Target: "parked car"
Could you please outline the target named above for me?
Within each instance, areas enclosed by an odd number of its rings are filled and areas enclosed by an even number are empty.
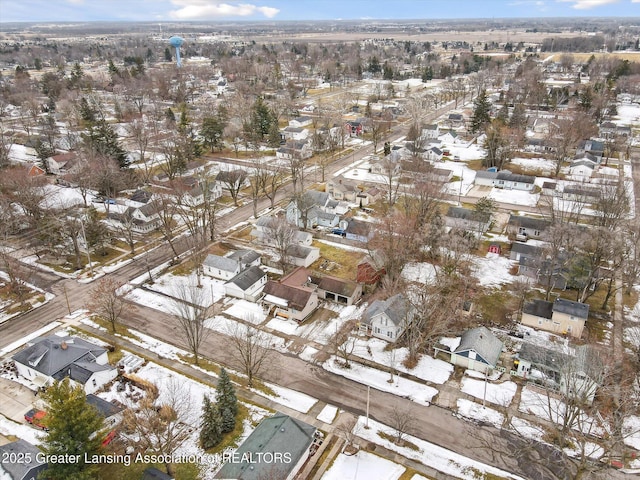
[[[103,441],[102,442],[102,447],[105,447],[111,443],[116,436],[117,433],[116,430],[111,430],[105,437]]]
[[[24,416],[25,420],[29,423],[33,425],[46,431],[49,429],[44,425],[43,420],[46,415],[46,412],[41,410],[35,409],[30,409]]]
[[[346,231],[343,229],[338,228],[334,228],[331,232],[333,234],[343,236],[343,237],[346,236]]]

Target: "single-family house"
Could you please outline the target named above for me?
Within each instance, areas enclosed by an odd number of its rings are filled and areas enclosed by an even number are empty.
[[[241,269],[245,269],[251,266],[261,266],[261,255],[257,252],[253,250],[247,249],[240,249],[233,252],[225,256],[240,263]]]
[[[347,121],[344,126],[345,131],[347,135],[352,136],[358,136],[362,135],[363,131],[363,127],[362,123],[355,121]]]
[[[276,158],[283,160],[290,160],[294,159],[303,160],[313,157],[313,147],[310,141],[304,140],[288,141],[287,143],[276,150]]]
[[[323,276],[311,275],[311,283],[317,286],[318,297],[338,304],[351,305],[358,301],[362,295],[362,284],[340,278],[329,276]]]
[[[598,164],[594,156],[588,153],[585,153],[580,156],[576,156],[570,165],[569,169],[569,173],[572,178],[579,180],[585,181],[590,178],[593,174]]]
[[[390,172],[393,177],[397,177],[400,173],[402,169],[400,162],[396,162],[389,158],[382,158],[375,156],[369,160],[370,172],[376,174],[388,176]]]
[[[542,239],[546,238],[547,230],[551,227],[551,222],[544,219],[527,216],[521,216],[510,214],[507,226],[507,233],[514,236],[517,235],[523,236],[527,238]]]
[[[440,134],[440,130],[438,124],[431,124],[423,127],[422,130],[421,136],[425,141],[430,142],[437,142]]]
[[[443,150],[437,147],[432,147],[426,150],[426,156],[429,161],[435,162],[439,162],[442,161],[443,157]]]
[[[129,206],[123,209],[113,208],[117,206],[112,205],[107,215],[108,219],[112,220],[123,228],[139,234],[143,234],[148,233],[157,229],[161,226],[160,212],[158,211],[159,205],[153,202],[137,207]]]
[[[261,297],[263,288],[266,283],[268,278],[266,273],[258,266],[251,265],[226,282],[224,286],[225,291],[225,295],[250,301],[255,303]]]
[[[202,266],[204,274],[214,278],[227,281],[239,274],[241,270],[241,266],[240,262],[232,258],[217,255],[209,254],[205,259]]]
[[[513,242],[511,246],[510,257],[511,260],[519,261],[523,258],[540,258],[542,254],[542,248],[534,245],[521,242]]]
[[[327,193],[335,200],[356,203],[358,194],[362,191],[356,184],[340,176],[329,180],[326,182],[325,191]]]
[[[26,348],[15,354],[12,358],[20,375],[33,383],[36,387],[44,387],[52,383],[56,380],[67,378],[78,384],[82,385],[87,394],[93,393],[117,376],[117,369],[108,363],[107,350],[80,338],[67,336],[50,335],[36,340],[32,343],[28,343]]]
[[[447,122],[450,126],[452,128],[456,128],[464,126],[464,118],[462,114],[458,113],[450,113],[447,118]]]
[[[313,118],[308,116],[300,116],[293,119],[289,120],[289,126],[292,127],[296,127],[300,128],[304,127],[309,126],[313,123]]]
[[[491,220],[490,215],[486,213],[460,207],[451,206],[445,215],[444,222],[446,226],[454,230],[458,230],[470,232],[477,234],[484,234],[489,228]]]
[[[276,245],[275,232],[277,229],[278,231],[280,219],[272,216],[265,216],[259,218],[254,225],[251,234],[259,242],[268,245]],[[296,229],[293,233],[292,243],[295,244],[305,246],[311,246],[313,239],[312,233],[300,231]],[[297,228],[292,225],[291,224],[291,228]]]
[[[339,228],[345,232],[345,237],[346,239],[358,242],[366,243],[373,238],[375,231],[373,222],[371,222],[360,220],[353,218],[349,218],[347,219],[340,220],[339,224]]]
[[[480,171],[476,172],[474,183],[480,186],[490,186],[498,188],[519,190],[526,191],[533,191],[535,184],[535,176],[514,174],[507,170],[496,172],[486,170],[488,171]]]
[[[282,134],[285,140],[296,141],[301,141],[306,140],[309,135],[309,130],[304,128],[288,126],[282,130]]]
[[[526,379],[558,390],[567,396],[576,399],[582,403],[591,404],[602,381],[603,363],[600,355],[596,348],[591,345],[578,346],[574,349],[561,344],[546,343],[544,346],[528,342],[524,342],[514,359],[513,374]]]
[[[384,340],[395,342],[404,332],[408,325],[412,323],[416,312],[415,308],[403,294],[397,294],[385,300],[375,300],[365,311],[362,317],[361,330],[365,333]]]
[[[596,140],[588,139],[579,143],[576,149],[576,156],[582,155],[589,152],[592,156],[596,159],[597,163],[601,163],[605,148],[604,142]]]
[[[275,316],[293,320],[300,323],[310,316],[318,308],[318,296],[316,290],[307,286],[297,286],[286,284],[286,277],[278,281],[268,280],[263,289],[263,296],[261,300],[262,304],[267,307],[272,315]]]
[[[55,175],[61,175],[73,172],[77,167],[77,157],[76,153],[72,152],[66,152],[64,153],[56,154],[46,159],[50,172]]]
[[[559,334],[567,334],[577,338],[581,337],[586,322],[589,314],[589,305],[560,298],[557,298],[554,302],[550,302],[538,299],[536,299],[524,305],[521,321],[523,325]]]
[[[339,216],[347,212],[349,208],[347,204],[333,199],[329,193],[315,190],[306,190],[302,196],[291,201],[286,208],[286,217],[290,224],[296,225],[301,228],[313,228],[317,226],[330,227],[332,228],[337,226],[339,220]]]
[[[465,368],[485,373],[489,373],[496,368],[499,358],[503,348],[503,342],[496,337],[488,328],[483,326],[466,331],[462,334],[459,345],[451,354],[451,363]]]
[[[233,454],[235,460],[226,462],[213,478],[220,479],[253,480],[269,479],[288,480],[293,480],[299,472],[309,457],[315,452],[320,441],[316,434],[316,427],[278,412],[273,416],[265,419],[258,425]]]
[[[0,467],[0,478],[8,480],[35,480],[42,477],[41,474],[47,467],[47,463],[43,462],[44,456],[39,448],[22,439],[17,440],[0,446],[0,456],[2,460]]]

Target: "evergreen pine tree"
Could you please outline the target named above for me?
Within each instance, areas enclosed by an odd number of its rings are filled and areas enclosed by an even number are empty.
[[[96,478],[97,465],[84,462],[85,454],[89,458],[99,453],[104,435],[92,435],[103,428],[103,419],[96,409],[87,403],[85,392],[81,386],[72,386],[68,378],[51,385],[41,397],[49,406],[44,422],[49,430],[40,447],[44,454],[53,456],[62,455],[78,456],[79,462],[49,463],[43,478],[55,480],[65,480],[69,479],[80,480]]]
[[[226,433],[230,432],[234,430],[236,425],[236,419],[234,415],[229,408],[224,408],[219,411],[220,424],[222,433]]]
[[[238,411],[237,400],[235,390],[225,369],[222,367],[220,374],[216,391],[216,402],[220,411],[228,408],[234,417],[236,417]]]
[[[200,433],[200,443],[203,449],[208,449],[217,445],[222,440],[222,420],[217,407],[211,403],[209,398],[206,394],[203,398],[203,404],[202,427]]]
[[[474,111],[471,120],[471,124],[470,128],[472,133],[475,133],[483,129],[490,121],[490,110],[491,106],[486,93],[486,90],[483,89],[474,101]]]
[[[104,119],[100,119],[95,125],[91,126],[87,135],[86,139],[89,144],[96,152],[116,160],[121,168],[127,168],[130,162],[125,151],[121,146],[117,134],[111,125],[107,123]]]

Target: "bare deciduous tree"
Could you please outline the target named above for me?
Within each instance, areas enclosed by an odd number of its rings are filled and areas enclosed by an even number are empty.
[[[174,316],[177,320],[180,332],[194,358],[194,364],[199,365],[199,353],[201,345],[206,339],[210,331],[206,324],[207,319],[212,315],[213,309],[211,305],[207,305],[208,301],[208,292],[202,287],[185,283],[180,283],[175,286],[173,294],[175,299],[172,308]]]
[[[253,387],[255,378],[272,366],[275,359],[269,334],[257,328],[237,322],[235,322],[226,333],[230,337],[231,354],[247,378],[249,388]]]
[[[92,289],[91,300],[87,305],[87,309],[91,311],[109,323],[111,328],[112,332],[116,331],[117,324],[121,317],[134,310],[134,307],[125,298],[121,291],[124,284],[119,282],[114,279],[107,277],[99,280],[97,285]]]

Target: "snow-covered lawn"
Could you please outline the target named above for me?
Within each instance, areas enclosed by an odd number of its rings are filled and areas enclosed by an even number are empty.
[[[504,203],[534,207],[537,205],[540,195],[519,190],[510,190],[497,188],[493,188],[487,197],[499,203]]]
[[[226,335],[245,335],[248,328],[245,324],[220,316],[216,316],[205,321],[205,326],[210,329]],[[263,331],[259,331],[265,345],[281,352],[287,352],[287,346],[291,342],[284,338]]]
[[[624,419],[623,428],[624,443],[629,446],[638,450],[640,450],[640,416],[629,416]]]
[[[168,313],[175,311],[175,300],[158,293],[152,292],[141,288],[137,288],[130,291],[125,297],[132,302],[157,310]]]
[[[380,431],[392,436],[396,433],[393,428],[370,419],[368,421],[369,429],[364,428],[367,421],[365,417],[360,417],[352,432],[362,438],[396,452],[405,457],[412,459],[449,475],[463,479],[474,480],[478,478],[477,472],[491,474],[499,478],[525,480],[520,477],[505,471],[468,458],[439,446],[410,435],[405,436],[405,440],[419,447],[418,451],[408,448],[398,446],[392,442],[377,435]]]
[[[44,185],[45,196],[46,195],[40,206],[45,209],[62,209],[84,204],[80,192],[74,188],[68,188],[57,185]],[[87,196],[87,201],[91,202],[91,196]]]
[[[518,417],[511,417],[509,429],[514,431],[525,438],[538,441],[542,441],[542,439],[546,432],[544,428],[540,426],[532,424],[532,423]]]
[[[462,391],[476,398],[481,399],[485,398],[485,390],[486,392],[486,401],[497,405],[506,407],[510,405],[516,392],[517,386],[514,382],[509,381],[498,384],[483,381],[465,377],[462,380]]]
[[[516,157],[511,160],[510,163],[523,167],[530,170],[539,170],[543,172],[553,172],[555,169],[555,161],[549,160],[542,158],[524,158]]]
[[[368,452],[360,451],[352,456],[341,454],[335,459],[331,467],[326,471],[320,480],[370,480],[374,479],[379,480],[396,480],[404,473],[405,468],[400,465]]]
[[[298,323],[294,321],[280,318],[272,318],[266,325],[266,327],[289,335],[295,335],[299,327]]]
[[[34,445],[39,445],[42,439],[43,431],[29,425],[18,423],[6,418],[5,416],[0,414],[0,434],[7,436],[13,435]],[[4,479],[4,477],[0,477],[0,478]]]
[[[238,299],[233,301],[232,306],[225,310],[226,314],[254,324],[260,324],[267,318],[261,306],[255,303],[240,299]]]
[[[330,425],[335,419],[338,411],[338,407],[328,404],[327,404],[320,413],[315,417],[319,420]]]
[[[334,311],[338,316],[329,320],[312,322],[313,323],[304,324],[297,328],[295,334],[303,338],[325,345],[329,344],[331,337],[341,328],[343,324],[351,320],[361,318],[362,314],[368,305],[366,302],[358,306],[353,305],[349,306],[340,305],[327,303],[324,308]]]
[[[453,365],[438,359],[435,359],[427,355],[422,355],[417,365],[412,369],[406,368],[402,363],[408,354],[408,348],[399,348],[391,350],[384,350],[390,345],[386,342],[376,338],[371,338],[367,340],[358,338],[354,350],[354,354],[361,357],[375,362],[381,365],[388,370],[389,366],[393,365],[394,370],[408,373],[412,375],[435,384],[444,384],[449,378],[454,369]]]
[[[504,421],[504,416],[499,412],[490,408],[465,399],[458,399],[457,404],[458,414],[464,417],[482,422],[489,423],[500,429]]]
[[[163,342],[136,330],[128,328],[129,332],[136,338],[126,337],[128,341],[141,347],[150,352],[154,352],[160,357],[162,357],[177,360],[179,355],[188,356],[188,352],[179,348],[164,342]]]
[[[168,273],[156,279],[154,283],[146,285],[148,289],[168,295],[177,299],[199,304],[203,306],[207,306],[218,301],[220,298],[224,297],[224,282],[216,280],[204,275],[201,276],[201,289],[195,286],[199,284],[195,272],[185,276],[178,276]]]
[[[508,272],[516,262],[507,258],[494,253],[487,253],[486,257],[474,257],[472,267],[475,275],[482,286],[488,286],[495,287],[512,282],[517,278]]]
[[[428,285],[434,284],[436,276],[437,267],[435,265],[424,262],[422,263],[407,263],[402,271],[402,276],[406,281],[415,282]]]
[[[438,394],[438,390],[432,387],[394,375],[394,379],[393,383],[389,383],[390,377],[389,373],[362,365],[351,361],[351,369],[342,368],[341,360],[337,360],[335,356],[323,363],[323,368],[328,371],[339,375],[365,385],[368,385],[379,390],[391,393],[395,395],[408,398],[414,402],[429,406],[434,396]]]
[[[261,391],[253,390],[254,392],[271,399],[280,404],[286,406],[302,413],[306,413],[316,404],[318,400],[310,396],[300,392],[273,384],[264,382],[264,385],[273,391],[276,395],[268,395]]]

